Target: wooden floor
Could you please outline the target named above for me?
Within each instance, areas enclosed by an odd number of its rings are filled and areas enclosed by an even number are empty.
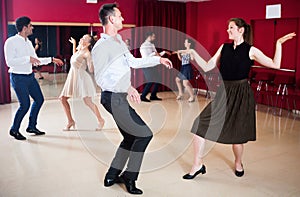
[[[139,178],[136,185],[145,191],[143,196],[171,197],[194,196],[300,196],[300,117],[284,110],[282,116],[273,115],[272,110],[262,105],[258,105],[257,118],[257,141],[246,143],[245,148],[243,162],[245,170],[245,176],[239,178],[234,175],[233,153],[230,145],[209,143],[206,149],[205,164],[208,172],[204,175],[200,175],[191,181],[183,180],[182,176],[189,171],[193,160],[193,153],[191,143],[192,135],[189,131],[194,119],[210,100],[199,94],[195,103],[187,103],[187,97],[182,101],[175,101],[176,95],[172,92],[163,92],[158,95],[164,100],[149,103],[133,104],[134,108],[148,124],[154,133],[154,137],[147,149]],[[0,196],[7,197],[15,196],[30,197],[60,197],[69,196],[76,197],[131,196],[122,185],[117,184],[107,188],[103,186],[104,175],[120,141],[121,137],[112,118],[99,103],[99,95],[94,99],[106,121],[103,131],[95,131],[97,124],[96,118],[80,99],[70,100],[76,123],[76,130],[67,132],[63,130],[67,122],[63,109],[57,97],[60,92],[66,76],[63,74],[45,75],[45,79],[39,81],[46,99],[39,116],[38,125],[39,129],[46,132],[46,136],[32,136],[25,132],[28,122],[28,113],[24,119],[21,126],[20,132],[27,137],[27,141],[17,141],[8,134],[15,113],[18,107],[18,102],[0,106],[0,150],[1,163],[0,174]],[[16,100],[13,92],[11,97]]]

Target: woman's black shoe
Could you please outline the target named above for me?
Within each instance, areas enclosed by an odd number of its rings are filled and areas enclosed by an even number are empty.
[[[242,177],[244,174],[244,169],[243,171],[239,171],[235,170],[235,175],[238,177]]]
[[[204,174],[206,173],[206,169],[205,165],[202,165],[201,169],[194,173],[194,175],[187,174],[183,176],[183,179],[194,179],[197,175],[201,173]]]
[[[244,169],[241,171],[239,171],[235,170],[235,175],[238,177],[242,177],[244,174]],[[243,164],[241,164],[241,165],[243,169]]]

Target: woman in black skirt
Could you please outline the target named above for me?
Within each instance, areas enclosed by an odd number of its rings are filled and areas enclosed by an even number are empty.
[[[201,173],[206,173],[206,168],[203,163],[204,150],[206,139],[225,144],[231,144],[235,158],[235,175],[239,177],[244,176],[244,169],[242,163],[242,156],[245,143],[256,140],[256,129],[255,102],[252,90],[247,80],[250,69],[255,60],[268,68],[279,69],[282,55],[282,44],[286,41],[294,37],[296,33],[290,33],[278,39],[276,43],[274,58],[272,59],[268,57],[261,51],[257,48],[251,45],[251,31],[250,26],[243,19],[237,18],[233,18],[229,20],[227,32],[232,43],[226,43],[221,46],[213,57],[207,62],[202,58],[199,55],[195,50],[191,50],[197,64],[206,72],[214,68],[220,63],[220,73],[223,79],[223,82],[218,89],[215,99],[205,107],[205,108],[195,120],[191,130],[194,135],[193,143],[194,149],[194,163],[189,173],[183,176],[184,179],[192,179]]]

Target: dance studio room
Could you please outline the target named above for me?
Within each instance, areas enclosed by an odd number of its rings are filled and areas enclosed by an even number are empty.
[[[44,197],[85,196],[106,197],[143,196],[147,197],[218,196],[300,196],[300,56],[300,0],[294,0],[69,0],[1,0],[0,35],[0,154],[1,158],[0,173],[0,196]]]

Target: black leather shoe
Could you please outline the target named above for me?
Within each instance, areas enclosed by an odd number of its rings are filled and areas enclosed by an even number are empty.
[[[127,190],[130,194],[134,194],[138,195],[143,194],[143,191],[140,189],[136,188],[135,181],[133,180],[128,179],[122,175],[120,177],[121,182],[124,183]]]
[[[145,97],[141,97],[141,101],[148,102],[152,102],[150,100]]]
[[[244,169],[241,171],[239,171],[235,170],[235,175],[238,177],[242,177],[244,174]],[[243,168],[243,165],[242,166]]]
[[[15,139],[20,140],[26,140],[26,136],[25,138],[20,132],[16,131],[10,130],[10,135],[14,137]]]
[[[115,184],[116,183],[121,183],[120,178],[119,177],[113,178],[109,178],[105,177],[104,181],[104,185],[105,187],[109,187]]]
[[[156,96],[154,97],[150,97],[150,100],[154,100],[161,101],[162,99]]]
[[[43,135],[46,133],[44,132],[43,132],[37,129],[38,128],[32,128],[34,129],[30,128],[28,128],[25,130],[29,133],[34,133],[36,135]]]
[[[242,177],[244,174],[244,169],[243,171],[239,171],[235,170],[235,175],[238,177]]]
[[[187,174],[183,176],[183,179],[194,179],[197,175],[201,173],[204,174],[206,173],[206,169],[205,165],[202,165],[201,169],[194,173],[193,175]]]

